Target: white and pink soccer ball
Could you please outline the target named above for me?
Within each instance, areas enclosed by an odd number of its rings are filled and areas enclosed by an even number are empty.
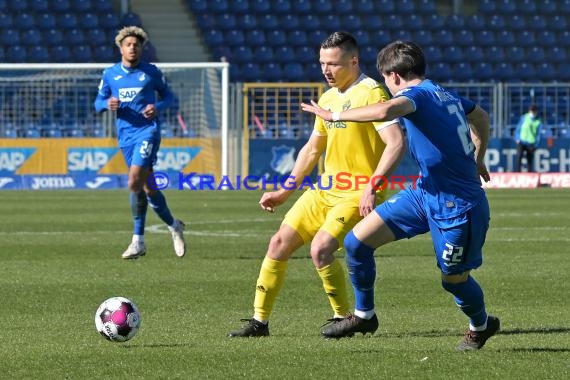
[[[132,301],[124,297],[113,297],[104,301],[97,310],[95,316],[95,324],[98,332],[107,340],[115,342],[124,342],[134,337],[140,328],[141,318],[138,308]]]

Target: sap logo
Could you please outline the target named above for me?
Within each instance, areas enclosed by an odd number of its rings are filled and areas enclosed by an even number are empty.
[[[0,150],[0,173],[5,172],[15,173],[26,160],[35,152],[36,148],[4,148]]]
[[[167,171],[169,170],[180,171],[186,167],[200,152],[203,149],[200,147],[192,147],[188,148],[161,148],[157,155],[158,160],[155,166],[155,170],[160,171]]]
[[[112,157],[117,153],[118,149],[116,148],[68,148],[68,172],[87,171],[98,171],[109,162]]]
[[[88,181],[85,183],[88,188],[92,189],[96,189],[100,187],[102,185],[111,181],[111,178],[107,177],[97,177],[92,181]]]
[[[280,146],[272,148],[272,159],[270,165],[273,170],[282,175],[290,172],[293,168],[295,161],[294,157],[295,149],[294,147],[286,146],[282,145]]]
[[[119,89],[119,100],[122,102],[129,102],[133,100],[141,91],[143,87],[134,87],[132,88],[123,88]]]
[[[76,187],[74,179],[71,177],[58,177],[48,176],[46,177],[33,177],[32,179],[31,188],[35,190],[44,189],[68,189],[68,188],[72,189]]]

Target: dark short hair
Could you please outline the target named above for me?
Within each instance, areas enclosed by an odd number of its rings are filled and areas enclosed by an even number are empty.
[[[538,106],[537,108],[536,104],[531,104],[529,107],[529,111],[531,111],[535,113],[538,113]]]
[[[347,53],[355,56],[359,56],[359,49],[358,44],[354,36],[348,32],[342,31],[338,31],[333,33],[324,40],[321,44],[321,49],[340,48],[345,54]]]
[[[413,42],[409,41],[403,41],[399,40],[391,43],[384,47],[377,55],[377,69],[380,74],[386,74],[391,72],[395,72],[403,78],[408,79],[412,76],[421,77],[425,76],[426,66],[426,62],[424,54],[420,46]]]

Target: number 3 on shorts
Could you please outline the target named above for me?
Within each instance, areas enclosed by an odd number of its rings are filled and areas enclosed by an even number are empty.
[[[152,151],[153,144],[148,141],[143,141],[141,144],[141,146],[139,152],[142,158],[147,158],[150,154]]]

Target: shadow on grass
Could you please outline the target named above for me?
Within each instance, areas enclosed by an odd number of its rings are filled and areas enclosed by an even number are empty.
[[[537,353],[542,352],[550,353],[565,352],[570,352],[570,348],[557,348],[539,347],[519,348],[505,349],[501,349],[497,351],[519,352]]]
[[[170,344],[164,343],[150,343],[148,344],[135,344],[125,345],[121,348],[128,349],[153,348],[170,348],[189,347],[192,345],[188,343],[168,343]]]
[[[511,329],[501,329],[499,334],[507,335],[530,334],[553,334],[566,333],[570,332],[570,328],[566,327],[537,327],[539,328],[517,329],[519,328]]]

